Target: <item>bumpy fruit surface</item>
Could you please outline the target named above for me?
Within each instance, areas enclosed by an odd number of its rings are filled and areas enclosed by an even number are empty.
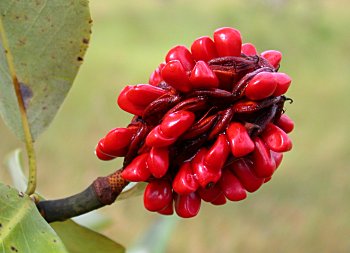
[[[240,201],[246,198],[248,194],[256,191],[265,183],[269,181],[282,161],[283,153],[292,149],[292,142],[288,135],[294,128],[294,123],[284,112],[284,103],[291,100],[284,95],[290,86],[292,80],[287,74],[278,72],[283,54],[275,50],[268,50],[259,54],[252,43],[242,43],[241,33],[236,29],[225,27],[216,30],[212,38],[205,36],[194,40],[189,51],[184,45],[172,47],[166,55],[164,60],[151,75],[148,84],[128,85],[121,92],[117,100],[119,107],[135,116],[126,128],[115,128],[100,140],[96,148],[96,155],[102,160],[111,160],[117,157],[124,157],[122,176],[128,181],[137,182],[148,182],[144,195],[144,205],[147,210],[165,215],[176,213],[183,218],[189,218],[198,215],[202,200],[215,205],[222,205],[229,201]]]

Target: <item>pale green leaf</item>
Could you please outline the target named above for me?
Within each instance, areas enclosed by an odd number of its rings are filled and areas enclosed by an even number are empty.
[[[64,222],[55,222],[50,224],[56,232],[60,237],[64,243],[66,247],[70,253],[88,253],[92,252],[101,253],[121,253],[125,252],[125,248],[119,244],[104,236],[98,233],[77,224],[71,220],[68,220]]]
[[[0,253],[7,253],[23,252],[28,253],[68,253],[61,240],[53,230],[41,216],[32,200],[27,196],[10,187],[0,183]]]
[[[137,242],[137,243],[128,249],[127,253],[159,253],[166,252],[166,248],[169,240],[177,222],[180,219],[176,216],[167,216],[163,217],[161,216],[152,223],[150,227],[146,230],[142,236]]]
[[[13,63],[17,77],[19,81],[31,131],[34,139],[49,125],[67,94],[82,62],[90,39],[91,19],[87,0],[0,0],[0,17],[9,46],[9,50],[13,57]],[[0,113],[7,125],[20,139],[24,140],[19,109],[4,48],[4,41],[0,40]]]
[[[17,190],[22,191],[24,192],[27,186],[27,179],[23,172],[24,171],[23,167],[22,154],[22,150],[20,149],[16,149],[7,155],[4,162],[5,165],[8,170],[14,186]]]
[[[137,183],[130,183],[123,191],[118,197],[117,200],[118,201],[124,200],[129,198],[139,196],[142,194],[143,194],[144,190],[147,185],[148,184],[143,182],[139,182]]]

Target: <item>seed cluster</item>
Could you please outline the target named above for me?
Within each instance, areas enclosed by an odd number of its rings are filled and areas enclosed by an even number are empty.
[[[238,201],[245,199],[248,192],[253,192],[269,181],[283,159],[283,153],[292,149],[292,143],[287,134],[293,130],[294,123],[283,111],[285,101],[291,100],[284,96],[291,83],[291,78],[286,74],[277,72],[282,56],[280,52],[273,50],[266,51],[259,54],[252,43],[242,44],[241,33],[233,28],[226,27],[215,30],[213,39],[207,36],[196,39],[189,50],[184,46],[176,46],[168,51],[164,63],[160,64],[150,77],[149,84],[140,84],[133,86],[126,86],[121,92],[117,100],[119,107],[135,116],[126,128],[114,128],[96,146],[96,155],[103,160],[110,160],[119,157],[124,157],[122,177],[129,181],[136,182],[149,182],[144,192],[144,205],[147,210],[167,215],[173,214],[174,209],[179,216],[186,218],[197,216],[202,200],[217,205],[225,204],[227,200]]]

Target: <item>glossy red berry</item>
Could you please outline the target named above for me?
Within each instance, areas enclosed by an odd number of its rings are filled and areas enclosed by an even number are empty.
[[[198,61],[192,71],[190,76],[190,80],[192,88],[195,89],[204,88],[202,89],[209,88],[217,88],[219,84],[219,80],[218,79],[214,73],[204,61]]]
[[[165,65],[165,63],[161,63],[157,68],[151,75],[149,79],[149,84],[154,85],[152,86],[157,86],[162,80],[163,82],[163,79],[161,75],[161,72]]]
[[[278,68],[281,60],[282,58],[282,53],[276,50],[268,50],[263,52],[262,51],[261,56],[264,58],[269,61],[269,62],[274,68]]]
[[[201,200],[197,193],[194,192],[187,195],[176,195],[175,200],[175,208],[176,212],[180,217],[185,218],[189,218],[193,217],[197,215],[200,209],[201,204]]]
[[[149,155],[147,162],[148,168],[152,175],[157,178],[161,178],[165,175],[168,170],[169,164],[169,151],[167,147],[163,148],[160,148],[154,147],[150,150]]]
[[[274,77],[276,82],[276,88],[273,94],[273,96],[280,96],[286,93],[291,83],[291,78],[287,75],[284,73],[274,73]]]
[[[259,73],[255,76],[249,81],[245,90],[245,93],[246,97],[252,100],[260,100],[266,98],[270,96],[275,92],[277,85],[276,81],[274,77],[274,73],[268,72],[262,72],[260,73]]]
[[[184,46],[180,45],[178,46],[176,46],[169,50],[168,54],[167,54],[165,59],[167,63],[168,63],[175,60],[179,61],[186,71],[191,71],[195,64],[195,62],[193,59],[192,55],[188,49]]]
[[[172,138],[176,138],[183,134],[183,133],[191,127],[194,122],[195,118],[195,116],[192,112],[181,110],[170,114],[165,117],[160,125],[160,129],[165,136]]]
[[[165,180],[157,180],[150,182],[147,186],[144,192],[144,207],[150,211],[160,211],[166,209],[172,202],[173,201],[172,190],[171,186],[169,182]]]
[[[241,35],[239,31],[233,28],[227,27],[223,27],[225,28],[220,28],[215,31],[214,34],[214,40],[219,57],[220,56],[240,56],[241,52],[241,48],[242,42]]]
[[[148,153],[145,153],[138,156],[123,170],[122,175],[126,180],[134,182],[139,182],[148,180],[151,174],[147,166]]]
[[[274,160],[271,154],[270,150],[266,145],[261,139],[257,137],[254,141],[255,143],[255,149],[252,156],[252,160],[254,164],[253,169],[255,175],[260,178],[266,178],[272,176],[276,167],[275,161]]]
[[[166,83],[167,83],[177,90],[181,92],[188,92],[191,90],[190,79],[189,81],[189,76],[185,69],[179,60],[174,60],[167,62],[167,63],[161,71],[162,77]]]
[[[236,122],[232,122],[226,130],[226,132],[227,138],[230,144],[232,154],[236,157],[241,157],[245,156],[250,153],[254,150],[255,146],[248,133],[245,127],[240,123]]]
[[[273,151],[278,152],[286,152],[292,149],[292,143],[290,139],[286,133],[281,129],[275,125],[271,123],[269,123],[266,127],[266,128],[262,134],[262,138],[267,146]]]
[[[231,200],[232,201],[239,201],[244,199],[248,196],[247,195],[246,191],[241,184],[234,174],[229,170],[224,170],[224,171],[219,183],[222,190],[227,199]]]
[[[207,36],[204,36],[199,38],[194,41],[191,47],[191,50],[193,58],[197,61],[203,61],[207,62],[217,57],[218,55],[216,49],[215,44],[211,38]]]
[[[194,192],[198,189],[199,185],[197,180],[193,172],[192,167],[190,162],[187,162],[183,163],[173,181],[173,188],[175,192],[181,195],[188,194]]]
[[[286,114],[282,114],[280,118],[278,120],[276,124],[284,131],[287,133],[289,133],[293,131],[294,127],[294,123]]]
[[[204,187],[206,188],[200,187],[197,191],[202,200],[206,201],[207,202],[213,202],[217,200],[223,193],[219,185],[220,184],[215,184],[209,187]]]
[[[160,126],[159,124],[157,127],[153,128],[153,129],[147,136],[146,140],[146,144],[151,147],[165,147],[170,145],[174,143],[177,139],[177,137],[169,137],[167,136],[161,131]]]
[[[247,158],[242,158],[235,160],[230,167],[231,171],[233,171],[236,176],[244,188],[249,192],[253,192],[259,189],[264,182],[264,178],[259,178],[255,175],[253,171],[254,165],[252,161]]]
[[[252,43],[244,43],[243,45],[242,43],[242,47],[241,49],[242,53],[246,55],[251,56],[257,55],[257,51],[255,47]]]

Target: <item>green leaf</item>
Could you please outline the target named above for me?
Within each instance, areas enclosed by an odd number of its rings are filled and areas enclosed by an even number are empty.
[[[27,196],[10,187],[0,183],[0,253],[7,253],[23,252],[30,253],[68,253],[62,242],[53,230],[42,217],[38,211],[33,201]]]
[[[4,26],[0,42],[0,113],[7,125],[22,141],[24,137],[18,103],[13,84],[13,72],[15,73],[20,85],[20,93],[23,99],[31,132],[34,140],[49,125],[67,94],[73,82],[84,57],[90,39],[91,19],[87,0],[0,0],[0,20]],[[14,70],[10,72],[9,64],[14,66]],[[9,55],[11,55],[13,63],[9,63]],[[5,48],[7,40],[9,48]]]
[[[118,196],[117,201],[119,201],[124,200],[129,198],[138,196],[142,194],[143,194],[144,190],[147,185],[147,183],[141,182],[137,183],[131,183],[125,188],[124,189],[122,193]]]
[[[104,236],[98,233],[77,224],[71,220],[68,220],[64,222],[55,222],[50,224],[56,232],[60,237],[69,251],[71,253],[86,253],[90,252],[105,253],[121,253],[125,252],[125,248],[119,244]]]

